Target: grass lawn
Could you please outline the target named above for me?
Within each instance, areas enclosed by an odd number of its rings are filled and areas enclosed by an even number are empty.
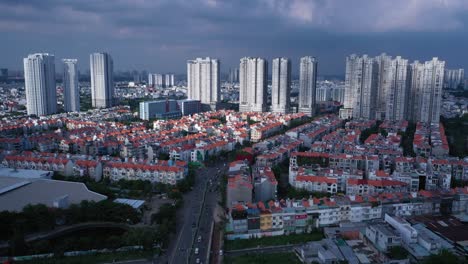
[[[320,240],[324,237],[322,232],[315,232],[307,234],[295,234],[279,236],[267,237],[248,239],[225,240],[225,250],[234,250],[238,249],[251,248],[259,246],[270,246],[291,244],[295,244],[304,243],[310,241],[315,241]]]
[[[276,264],[297,264],[302,263],[298,259],[294,253],[275,253],[271,254],[252,254],[233,257],[224,257],[224,264],[257,264],[261,263]]]
[[[23,263],[46,264],[78,264],[85,263],[89,264],[98,263],[112,263],[113,260],[119,261],[130,260],[151,258],[153,255],[153,253],[148,251],[130,251],[126,252],[106,253],[99,254],[69,257],[55,258],[37,259],[25,261],[18,261],[14,263]]]

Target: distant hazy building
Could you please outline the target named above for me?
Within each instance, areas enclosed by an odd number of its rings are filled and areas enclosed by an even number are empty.
[[[8,78],[8,69],[6,68],[1,68],[0,71],[0,81],[6,81]]]
[[[374,59],[364,55],[361,57],[353,54],[346,58],[346,70],[345,89],[344,108],[340,110],[340,116],[343,118],[347,118],[354,117],[352,118],[374,119],[375,115],[377,88],[377,74],[378,66]]]
[[[268,62],[262,58],[257,58],[245,57],[240,60],[239,75],[239,82],[240,86],[239,97],[239,112],[246,112],[251,111],[256,112],[265,112],[267,109],[267,91],[268,69]]]
[[[27,111],[28,115],[32,115],[32,114],[40,116],[57,113],[56,83],[55,78],[55,59],[54,55],[45,53],[35,53],[37,54],[32,54],[23,60],[24,64],[24,68],[25,88],[27,104]]]
[[[323,86],[323,85],[316,88],[316,92],[315,99],[316,97],[316,102],[329,101],[331,98],[331,88],[327,86]]]
[[[76,59],[62,59],[64,71],[63,78],[64,104],[64,110],[67,112],[80,112],[80,97],[78,76],[77,61]]]
[[[151,87],[163,88],[170,87],[174,86],[175,82],[174,74],[164,74],[150,73],[148,76],[148,85]]]
[[[238,83],[239,81],[239,69],[237,68],[232,68],[234,69],[230,69],[229,76],[229,80],[227,80],[231,83]]]
[[[315,114],[316,96],[317,67],[317,60],[313,57],[308,56],[300,58],[300,81],[298,111],[306,114],[312,116]]]
[[[388,75],[389,68],[392,60],[391,56],[389,56],[384,53],[374,58],[377,66],[376,72],[377,72],[376,79],[377,77],[376,83],[377,87],[376,88],[376,108],[375,106],[376,114],[376,119],[382,120],[386,112],[387,104],[387,89],[389,84]]]
[[[272,92],[271,101],[272,99],[271,111],[277,113],[288,113],[290,110],[290,101],[291,79],[291,63],[290,59],[286,58],[277,58],[273,59],[272,66]]]
[[[90,55],[91,90],[92,106],[96,108],[107,108],[113,106],[114,96],[113,69],[113,61],[110,55],[106,53],[94,53]]]
[[[463,88],[464,84],[464,69],[446,69],[444,75],[444,88],[451,89],[458,89],[461,85]]]
[[[331,93],[332,101],[343,103],[344,103],[345,87],[343,83],[339,83],[334,86]]]
[[[390,120],[406,120],[408,116],[408,102],[410,94],[410,85],[411,83],[408,77],[409,66],[408,61],[409,60],[403,59],[398,55],[395,59],[391,60],[390,64],[386,72],[387,76],[385,77],[386,81],[383,85],[386,92],[386,98],[385,119]]]
[[[175,78],[174,79],[174,74],[165,74],[164,83],[164,87],[172,87],[174,86],[174,82]]]
[[[134,70],[132,73],[133,78],[133,82],[135,83],[139,83],[142,82],[142,77],[138,71]]]
[[[214,110],[220,97],[220,63],[218,59],[212,59],[208,57],[204,59],[200,58],[187,61],[187,79],[188,99],[201,100],[202,105],[209,106],[211,110]]]
[[[423,64],[416,61],[411,65],[411,92],[410,90],[411,98],[408,104],[409,113],[408,118],[414,121],[421,122],[438,123],[440,118],[440,114],[442,91],[444,76],[445,61],[439,61],[438,58],[434,58],[430,61],[427,61]]]

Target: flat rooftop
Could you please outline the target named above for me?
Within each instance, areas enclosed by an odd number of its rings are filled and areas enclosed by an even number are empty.
[[[17,169],[9,168],[0,168],[0,177],[11,177],[29,179],[34,179],[45,178],[49,179],[52,177],[53,173],[52,171],[38,170]]]
[[[413,216],[407,220],[413,224],[421,223],[434,233],[439,234],[443,236],[453,242],[468,241],[468,224],[462,222],[454,216]]]
[[[8,177],[0,177],[0,185],[1,189],[0,196],[0,211],[21,211],[26,205],[33,204],[43,204],[49,207],[54,207],[54,203],[65,198],[66,198],[68,205],[81,203],[81,201],[85,200],[98,202],[107,199],[107,197],[98,193],[93,192],[89,190],[84,183],[61,181],[42,179],[27,179]]]

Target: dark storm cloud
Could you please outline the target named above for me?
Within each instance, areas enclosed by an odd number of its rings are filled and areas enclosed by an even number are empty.
[[[88,54],[97,51],[108,51],[113,56],[117,69],[147,69],[153,71],[166,71],[185,72],[185,61],[196,56],[210,56],[222,59],[222,71],[237,64],[241,56],[263,56],[269,58],[280,56],[291,57],[295,62],[295,69],[299,56],[310,55],[318,57],[320,64],[320,72],[342,74],[344,70],[344,57],[352,52],[374,55],[384,51],[392,55],[402,55],[412,59],[424,60],[434,56],[447,60],[449,67],[465,67],[468,60],[466,50],[468,39],[467,29],[468,1],[462,0],[304,0],[246,0],[230,1],[208,0],[68,0],[32,0],[28,1],[0,0],[0,33],[3,37],[0,43],[0,66],[21,69],[21,58],[32,52],[53,52],[57,58],[74,57],[80,60],[83,68],[88,68]]]

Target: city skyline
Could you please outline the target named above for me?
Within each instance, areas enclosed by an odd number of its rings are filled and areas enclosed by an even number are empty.
[[[8,34],[9,38],[1,44],[2,50],[9,50],[3,54],[1,67],[21,70],[21,58],[31,53],[46,52],[54,54],[59,58],[70,57],[86,62],[88,54],[100,50],[113,54],[116,70],[146,69],[150,71],[183,73],[185,68],[184,61],[191,58],[211,56],[220,59],[227,70],[237,66],[239,58],[246,56],[262,57],[269,60],[280,55],[296,61],[305,54],[311,54],[321,61],[320,74],[344,75],[343,61],[348,54],[379,54],[383,51],[410,59],[430,60],[434,55],[449,63],[447,68],[467,68],[467,56],[463,49],[468,45],[467,22],[462,15],[468,11],[468,3],[461,1],[411,1],[411,5],[404,1],[396,1],[390,6],[384,1],[363,1],[359,6],[337,1],[329,1],[325,3],[300,1],[250,1],[244,4],[215,1],[192,1],[188,3],[180,1],[140,2],[121,1],[111,7],[103,4],[83,1],[65,3],[49,0],[38,3],[0,3],[0,31]],[[390,8],[402,11],[406,5],[412,6],[405,12],[385,12]],[[72,33],[73,38],[58,38],[63,32]],[[357,13],[363,15],[356,21],[351,14]],[[37,35],[49,28],[47,37]],[[52,22],[47,14],[57,14]],[[292,67],[293,74],[297,74],[300,69]],[[88,70],[88,66],[83,64],[82,71]],[[447,39],[457,39],[450,43]]]

